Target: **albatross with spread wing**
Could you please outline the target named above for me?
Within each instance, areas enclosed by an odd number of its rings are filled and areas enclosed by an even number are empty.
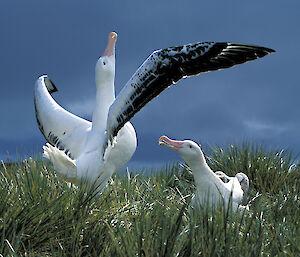
[[[129,161],[136,149],[137,141],[135,131],[129,120],[143,107],[166,88],[185,77],[196,75],[205,72],[227,68],[249,61],[257,59],[273,52],[275,50],[259,46],[235,43],[220,43],[208,42],[191,44],[154,51],[144,62],[133,75],[116,98],[114,86],[115,68],[115,46],[117,34],[113,32],[109,34],[107,48],[96,64],[95,72],[96,88],[96,100],[91,122],[81,118],[69,112],[56,103],[51,94],[58,90],[47,75],[43,75],[37,80],[34,90],[34,102],[37,122],[42,133],[48,142],[44,147],[44,156],[52,162],[56,171],[70,180],[76,180],[85,179],[89,182],[94,183],[102,190],[113,173],[119,170],[125,163]]]

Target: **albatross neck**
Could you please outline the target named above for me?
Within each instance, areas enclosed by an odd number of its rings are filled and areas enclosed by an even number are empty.
[[[194,178],[196,186],[196,187],[200,187],[203,189],[210,186],[212,184],[210,183],[218,184],[218,180],[216,180],[216,176],[207,164],[204,156],[203,155],[200,159],[187,162],[192,171]]]
[[[114,102],[115,98],[114,79],[108,79],[110,80],[102,81],[101,85],[97,85],[96,90],[96,97],[95,106],[92,118],[92,130],[97,131],[102,130],[100,131],[104,131],[106,128],[107,117],[108,115],[109,109],[112,103]]]

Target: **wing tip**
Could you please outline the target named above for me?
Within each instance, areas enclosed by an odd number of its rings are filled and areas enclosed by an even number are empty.
[[[57,87],[55,85],[52,80],[48,77],[49,76],[45,74],[45,75],[40,76],[39,79],[39,80],[43,81],[49,93],[51,94],[58,91]]]
[[[269,48],[261,46],[260,46],[253,44],[248,44],[238,43],[228,42],[227,44],[228,46],[232,46],[249,48],[249,49],[261,51],[265,53],[265,55],[269,54],[277,52],[276,51],[276,50]]]

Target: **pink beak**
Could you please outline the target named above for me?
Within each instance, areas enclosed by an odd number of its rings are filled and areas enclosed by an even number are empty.
[[[178,150],[182,147],[183,141],[178,141],[169,139],[167,136],[161,136],[159,139],[159,145],[161,145],[173,150],[177,151]]]
[[[113,32],[111,32],[108,37],[108,42],[107,47],[103,54],[103,56],[113,56],[115,53],[115,46],[117,38],[117,33]]]

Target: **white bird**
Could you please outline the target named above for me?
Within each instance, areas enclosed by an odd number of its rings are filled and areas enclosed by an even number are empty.
[[[214,173],[208,165],[201,149],[196,143],[190,140],[178,141],[169,139],[166,135],[159,138],[159,144],[168,148],[174,150],[180,154],[190,168],[194,177],[196,189],[194,202],[201,207],[208,205],[214,207],[225,204],[226,208],[231,202],[233,209],[236,209],[243,204],[244,197],[247,193],[244,192],[237,177],[233,177],[229,178],[225,173],[221,172]],[[227,182],[223,182],[219,176],[220,176]],[[249,179],[248,181],[248,188],[249,186]],[[228,181],[225,180],[226,177]]]
[[[82,179],[86,180],[91,183],[97,182],[100,192],[113,173],[121,168],[131,157],[135,151],[137,142],[134,127],[128,122],[123,124],[122,128],[118,131],[117,140],[117,144],[107,150],[107,155],[102,158],[102,151],[106,136],[106,126],[109,109],[115,99],[114,81],[115,73],[115,45],[117,38],[117,34],[113,32],[109,34],[107,48],[98,61],[95,68],[96,92],[96,100],[92,118],[92,122],[83,119],[72,114],[65,110],[54,101],[50,94],[57,91],[56,87],[46,75],[40,77],[35,84],[34,99],[37,122],[41,131],[48,142],[44,148],[44,157],[48,158],[53,164],[55,170],[66,177],[69,181],[76,182]]]
[[[115,100],[114,78],[115,74],[115,46],[117,34],[113,32],[109,34],[107,48],[96,64],[95,74],[96,86],[96,101],[91,122],[76,116],[67,111],[57,104],[50,94],[58,90],[46,74],[37,79],[34,90],[34,102],[37,122],[41,131],[48,142],[44,147],[44,156],[52,162],[55,170],[70,180],[77,180],[85,179],[89,182],[96,183],[101,191],[112,174],[120,169],[132,156],[135,151],[137,142],[135,131],[129,120],[143,107],[156,96],[160,94],[163,90],[184,77],[195,75],[204,72],[226,68],[265,56],[275,50],[257,46],[233,43],[217,43],[211,42],[191,44],[154,51],[139,68],[130,79]]]
[[[241,172],[238,173],[234,176],[236,177],[231,177],[227,176],[224,172],[220,171],[216,171],[215,174],[225,183],[227,183],[231,181],[236,178],[239,182],[242,190],[243,190],[243,198],[241,202],[241,205],[246,206],[248,202],[247,196],[248,198],[249,183],[249,179],[247,175]]]

